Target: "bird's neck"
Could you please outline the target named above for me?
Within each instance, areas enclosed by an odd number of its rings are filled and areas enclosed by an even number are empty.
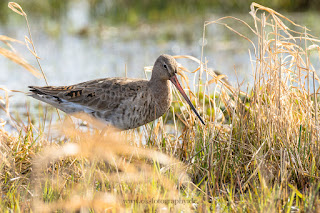
[[[148,83],[149,88],[151,89],[154,94],[161,94],[165,96],[168,96],[169,92],[171,95],[171,86],[169,80],[165,80],[159,79],[151,78],[149,82]]]
[[[160,113],[161,115],[166,112],[169,107],[171,104],[172,97],[171,90],[171,82],[170,84],[169,80],[161,80],[157,79],[155,80],[151,79],[148,83],[148,86],[152,93],[154,97],[154,99],[158,108],[157,114]]]

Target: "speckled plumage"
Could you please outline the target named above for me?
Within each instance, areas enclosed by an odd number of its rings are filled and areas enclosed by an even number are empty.
[[[48,86],[42,87],[30,86],[31,96],[37,99],[47,103],[67,113],[85,112],[118,128],[124,130],[135,128],[150,122],[160,117],[167,111],[170,106],[172,98],[171,91],[171,85],[168,80],[173,81],[172,78],[177,80],[175,76],[178,67],[177,63],[173,57],[168,55],[160,55],[156,61],[152,72],[152,76],[149,81],[140,79],[118,78],[108,78],[93,80],[69,86]]]

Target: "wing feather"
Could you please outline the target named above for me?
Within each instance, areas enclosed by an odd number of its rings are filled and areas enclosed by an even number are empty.
[[[77,84],[69,86],[47,86],[41,87],[33,86],[29,86],[30,90],[32,96],[40,100],[48,103],[54,106],[59,108],[64,111],[68,112],[68,110],[64,110],[63,107],[68,107],[72,103],[97,112],[112,112],[127,99],[137,95],[138,92],[142,89],[146,89],[147,85],[147,81],[139,79],[115,78],[107,78],[103,79],[98,79]],[[63,104],[63,102],[65,106],[59,107],[59,104]],[[53,104],[52,101],[58,102]],[[78,110],[81,111],[87,111],[85,110]],[[46,100],[50,98],[50,101]]]

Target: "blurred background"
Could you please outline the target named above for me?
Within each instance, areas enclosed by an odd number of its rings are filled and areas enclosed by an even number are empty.
[[[233,86],[244,81],[244,89],[252,78],[249,50],[253,51],[250,43],[223,26],[215,24],[208,26],[204,42],[202,41],[203,25],[204,21],[212,21],[225,16],[232,16],[242,19],[253,27],[253,21],[249,14],[251,1],[247,0],[174,0],[74,0],[65,1],[59,0],[48,0],[44,1],[34,0],[17,0],[27,14],[29,20],[34,43],[41,63],[50,85],[66,85],[97,78],[120,76],[125,76],[137,78],[146,78],[143,66],[151,66],[159,55],[165,53],[173,55],[191,55],[200,59],[202,47],[204,44],[204,56],[208,62],[208,66],[226,75]],[[256,2],[282,13],[299,24],[307,26],[313,35],[319,35],[320,27],[318,23],[319,18],[320,0],[264,0]],[[27,85],[45,85],[44,80],[35,78],[19,66],[0,55],[0,68],[1,72],[0,85],[13,89],[27,91]],[[27,35],[27,28],[24,18],[8,9],[8,1],[2,0],[0,4],[0,35],[4,35],[21,40]],[[225,20],[224,22],[256,42],[254,34],[245,26],[233,20]],[[34,56],[23,45],[15,44],[16,49],[28,62],[37,67]],[[190,70],[196,69],[198,65],[190,60],[183,59],[178,61]],[[18,98],[20,102],[30,98]],[[198,75],[190,74],[191,78]]]

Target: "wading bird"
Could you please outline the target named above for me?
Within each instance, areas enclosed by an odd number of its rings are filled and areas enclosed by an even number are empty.
[[[178,67],[176,60],[172,56],[163,54],[158,57],[154,64],[150,80],[123,78],[108,78],[93,80],[69,86],[47,86],[41,87],[33,86],[29,86],[31,92],[29,95],[36,99],[47,103],[67,113],[75,113],[82,112],[90,114],[94,117],[122,130],[132,129],[153,121],[163,115],[169,108],[172,101],[171,86],[170,81],[174,84],[194,112],[203,124],[205,124],[179,83],[176,75]]]

